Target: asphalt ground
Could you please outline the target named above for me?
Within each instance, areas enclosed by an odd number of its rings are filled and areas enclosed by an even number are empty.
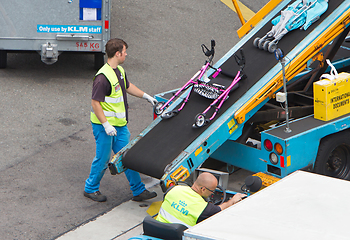
[[[95,144],[89,119],[92,79],[96,71],[93,69],[94,59],[92,55],[63,53],[56,64],[46,65],[41,61],[38,53],[10,53],[8,57],[7,69],[0,69],[0,99],[1,103],[0,120],[0,239],[54,239],[66,232],[98,216],[131,199],[132,195],[124,174],[113,176],[107,171],[101,183],[101,192],[109,197],[106,203],[96,203],[83,196],[84,181],[88,177],[91,162],[95,154]],[[127,60],[124,64],[129,80],[141,89],[151,95],[180,87],[204,64],[205,58],[199,46],[203,43],[210,46],[210,39],[216,39],[216,54],[214,62],[218,60],[239,41],[236,31],[240,26],[237,14],[219,0],[140,1],[117,0],[112,2],[111,37],[123,38],[129,45]],[[133,138],[152,122],[152,108],[147,101],[129,96],[129,128]],[[251,1],[241,1],[256,13],[268,0]],[[145,183],[151,180],[146,176],[141,176]]]

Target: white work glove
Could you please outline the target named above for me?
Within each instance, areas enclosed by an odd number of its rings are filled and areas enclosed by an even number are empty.
[[[102,124],[105,130],[107,135],[112,136],[117,136],[117,132],[115,128],[114,127],[110,125],[108,121],[106,121],[106,122]]]
[[[157,104],[158,102],[158,101],[146,93],[144,93],[142,98],[146,99],[146,100],[152,104],[153,106]]]

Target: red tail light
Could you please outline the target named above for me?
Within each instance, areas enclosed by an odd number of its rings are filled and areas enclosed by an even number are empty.
[[[264,141],[264,146],[267,151],[272,151],[273,147],[273,145],[271,141],[267,139]]]

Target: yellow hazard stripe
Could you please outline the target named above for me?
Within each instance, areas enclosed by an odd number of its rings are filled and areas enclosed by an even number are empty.
[[[255,13],[239,1],[237,0],[238,5],[242,13],[244,19],[247,21],[255,15]],[[221,0],[221,1],[235,12],[236,12],[236,10],[233,4],[232,0]]]

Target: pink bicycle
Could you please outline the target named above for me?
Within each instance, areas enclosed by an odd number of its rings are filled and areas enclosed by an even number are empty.
[[[204,44],[201,45],[203,53],[208,57],[205,63],[199,71],[184,85],[166,102],[158,102],[154,107],[154,113],[161,116],[164,120],[172,117],[178,114],[184,107],[186,103],[187,103],[192,92],[193,91],[206,98],[215,100],[201,113],[196,115],[195,120],[193,127],[197,128],[205,125],[215,118],[224,101],[229,98],[229,93],[233,90],[235,85],[242,79],[244,75],[243,70],[245,64],[245,60],[242,48],[240,51],[241,57],[238,57],[235,53],[234,56],[237,63],[240,67],[240,69],[234,77],[230,74],[223,72],[221,68],[216,69],[210,65],[214,56],[215,51],[214,49],[215,45],[215,41],[211,39],[211,47],[210,51]],[[215,70],[214,75],[213,73],[212,78],[216,78],[218,75],[220,73],[228,77],[234,78],[230,85],[226,87],[222,85],[210,82],[211,80],[205,75],[209,67]],[[190,87],[192,88],[187,95],[178,109],[173,110],[164,112],[171,102],[183,92]],[[209,119],[205,118],[207,112],[215,105],[217,105],[215,111]]]

